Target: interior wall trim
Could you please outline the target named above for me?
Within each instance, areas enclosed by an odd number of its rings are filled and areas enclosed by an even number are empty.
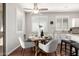
[[[3,5],[3,56],[6,56],[6,3],[2,3]]]
[[[20,45],[19,45],[13,49],[7,53],[6,52],[6,56],[8,56],[16,50],[16,49],[20,47]]]

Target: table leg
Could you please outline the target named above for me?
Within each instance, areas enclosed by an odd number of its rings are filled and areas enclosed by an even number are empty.
[[[62,44],[63,42],[61,40],[61,44],[60,48],[61,46],[60,51],[61,56],[62,54]]]
[[[65,56],[66,54],[66,46],[67,46],[65,42]]]
[[[39,55],[38,54],[38,41],[36,41],[35,44],[36,44],[35,51],[35,56]]]

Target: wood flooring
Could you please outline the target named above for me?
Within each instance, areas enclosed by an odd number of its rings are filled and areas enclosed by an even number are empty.
[[[28,48],[24,50],[23,54],[20,52],[22,52],[22,48],[20,47],[17,49],[8,56],[35,56],[34,54],[35,52],[31,49],[33,48]],[[61,55],[60,50],[60,45],[59,45],[56,52],[58,54],[56,56],[68,56],[68,54],[66,52],[67,55],[65,55],[64,51],[62,51],[62,55]],[[40,51],[38,54],[38,56],[47,56],[47,54],[43,53]],[[55,56],[55,54],[56,53],[51,53],[50,56]]]

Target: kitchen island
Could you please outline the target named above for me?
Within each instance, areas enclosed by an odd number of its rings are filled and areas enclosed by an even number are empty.
[[[78,44],[79,42],[79,34],[75,34],[70,33],[66,34],[61,34],[64,35],[65,38],[69,40],[72,40],[77,42]],[[62,36],[62,37],[63,37],[63,36]]]
[[[61,39],[60,37],[61,42],[64,41],[68,41],[68,42],[72,40],[73,41],[75,42],[75,45],[72,45],[72,47],[76,47],[76,52],[79,56],[79,34],[66,33],[62,33],[64,34],[61,34]],[[78,46],[78,51],[77,49]],[[65,50],[66,50],[66,49],[65,48]],[[71,49],[71,51],[72,51],[72,50]],[[71,56],[71,53],[70,54]]]

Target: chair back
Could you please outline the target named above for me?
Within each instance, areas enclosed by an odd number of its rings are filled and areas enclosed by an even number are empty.
[[[52,52],[56,51],[58,44],[58,40],[56,39],[52,40],[51,40],[47,43],[48,47],[48,52]]]
[[[20,44],[22,48],[25,48],[24,36],[20,36],[19,39]]]

